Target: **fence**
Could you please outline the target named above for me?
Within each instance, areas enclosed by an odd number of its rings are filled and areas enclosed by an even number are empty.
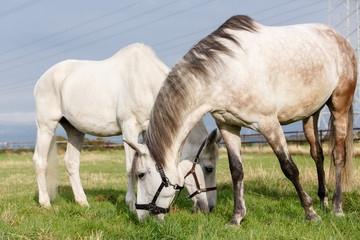
[[[109,149],[122,148],[123,146],[123,139],[108,139],[102,138],[100,139],[92,139],[94,140],[86,139],[84,143],[83,149],[100,148]],[[243,147],[256,145],[260,148],[267,143],[265,138],[261,134],[255,133],[257,134],[241,134],[242,144]],[[35,142],[0,142],[0,150],[32,150],[35,146]],[[284,133],[288,143],[296,144],[296,147],[303,143],[307,142],[303,131],[289,131]],[[321,142],[325,142],[329,140],[329,130],[319,130],[319,135]],[[359,136],[360,128],[354,128],[354,141],[358,141],[360,140]],[[57,141],[58,147],[61,148],[66,148],[66,141]],[[222,140],[219,145],[224,145]]]

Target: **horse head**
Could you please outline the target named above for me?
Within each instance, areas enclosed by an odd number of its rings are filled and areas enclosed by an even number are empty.
[[[217,134],[216,128],[210,134],[205,141],[202,149],[197,150],[197,155],[189,155],[180,161],[179,165],[182,172],[185,177],[185,186],[189,194],[188,198],[191,198],[194,202],[194,211],[200,210],[201,212],[206,213],[213,210],[216,205],[217,196],[216,185],[216,164],[218,160],[218,149],[217,145],[220,141],[222,137]]]
[[[174,168],[170,166],[159,166],[152,158],[146,145],[125,141],[128,145],[136,151],[133,163],[133,172],[137,178],[137,198],[136,209],[139,220],[144,220],[149,213],[159,219],[163,219],[165,213],[169,212],[171,205],[176,203],[177,198],[176,193],[180,191],[185,184],[190,195],[194,202],[194,210],[199,210],[205,213],[212,210],[216,204],[216,164],[218,157],[218,153],[217,144],[219,141],[216,131],[213,131],[203,143],[195,157],[198,159],[195,164],[193,160],[184,160]],[[185,176],[193,167],[196,177]]]

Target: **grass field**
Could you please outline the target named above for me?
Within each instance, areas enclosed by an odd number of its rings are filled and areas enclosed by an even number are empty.
[[[125,158],[124,151],[98,152],[83,152],[81,162],[81,178],[91,208],[82,207],[75,204],[70,184],[62,160],[64,154],[59,155],[61,167],[59,193],[50,210],[41,208],[38,203],[37,188],[31,153],[13,154],[0,154],[0,239],[360,239],[360,192],[359,188],[360,180],[359,171],[355,172],[355,187],[353,192],[344,194],[344,207],[345,217],[339,218],[332,216],[330,212],[320,208],[317,193],[317,182],[315,166],[309,155],[292,155],[300,170],[302,182],[306,190],[314,200],[314,208],[323,220],[316,222],[305,221],[305,216],[294,188],[281,172],[278,161],[273,154],[244,154],[245,176],[245,194],[247,214],[241,226],[230,228],[225,226],[232,216],[233,204],[233,196],[231,180],[226,153],[221,153],[217,171],[218,201],[214,212],[207,215],[192,212],[192,202],[181,197],[175,210],[166,215],[164,223],[150,218],[140,224],[135,214],[131,213],[125,203],[126,186],[127,180],[125,172]],[[332,184],[328,184],[331,197],[333,192]],[[359,168],[360,159],[357,157],[355,166]],[[326,170],[330,162],[327,157]]]

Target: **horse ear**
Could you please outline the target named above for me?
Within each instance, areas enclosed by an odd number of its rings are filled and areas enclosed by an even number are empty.
[[[141,155],[144,155],[146,152],[145,145],[137,143],[133,143],[128,141],[124,139],[124,141],[123,139],[124,143],[128,144],[131,148]]]
[[[206,140],[206,147],[213,145],[211,144],[216,144],[220,142],[221,138],[220,134],[218,137],[217,130],[218,129],[214,129],[209,135]]]

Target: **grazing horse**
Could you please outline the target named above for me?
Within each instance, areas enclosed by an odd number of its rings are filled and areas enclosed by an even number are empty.
[[[324,203],[326,192],[323,165],[323,156],[316,126],[319,113],[324,105],[328,106],[332,116],[331,120],[334,139],[333,157],[336,181],[333,199],[333,213],[339,216],[343,215],[342,206],[342,178],[347,175],[342,169],[352,161],[352,120],[353,114],[352,103],[356,82],[356,57],[350,45],[339,32],[328,26],[321,24],[306,24],[274,27],[261,25],[247,16],[233,16],[217,29],[194,46],[184,56],[172,69],[159,92],[153,107],[146,135],[146,147],[135,144],[140,152],[134,160],[134,170],[138,178],[138,186],[137,199],[138,203],[148,203],[156,191],[147,182],[160,182],[162,174],[167,177],[172,185],[182,184],[183,180],[177,162],[179,151],[185,139],[196,122],[209,111],[216,121],[226,145],[233,184],[234,196],[233,216],[229,223],[239,225],[246,213],[243,178],[244,177],[240,135],[241,127],[247,127],[262,133],[279,160],[283,173],[293,183],[305,212],[306,219],[313,220],[320,218],[313,209],[313,202],[300,183],[299,172],[290,155],[281,125],[303,120],[306,136],[311,144],[311,152],[317,165],[320,186],[319,194]],[[168,186],[158,196],[159,206],[168,207],[176,191]],[[149,212],[137,209],[138,219],[143,219]]]
[[[57,182],[58,162],[54,134],[59,122],[64,128],[68,137],[68,141],[65,156],[65,163],[75,197],[75,201],[83,206],[88,204],[79,176],[80,154],[83,145],[85,133],[97,136],[110,136],[123,134],[124,139],[135,142],[141,132],[145,130],[148,124],[151,109],[160,88],[170,70],[154,53],[150,48],[142,44],[134,44],[122,49],[110,58],[100,61],[69,60],[56,64],[41,76],[36,85],[34,91],[36,108],[37,138],[34,158],[39,194],[39,203],[45,207],[50,207],[50,201],[55,197],[57,190]],[[218,156],[217,144],[219,139],[215,130],[207,139],[208,133],[202,120],[195,126],[188,140],[191,144],[186,145],[182,153],[184,175],[192,168],[185,163],[195,158],[194,147],[198,148],[206,138],[206,143],[195,167],[198,182],[202,186],[215,184],[215,166]],[[135,210],[135,178],[132,173],[132,162],[135,152],[125,143],[126,167],[128,182],[126,200],[131,210]],[[216,191],[200,193],[194,196],[195,208],[205,212],[212,209],[216,203]],[[194,192],[198,190],[195,179],[188,177],[186,186],[189,192]],[[205,170],[210,168],[214,170],[210,172]]]

